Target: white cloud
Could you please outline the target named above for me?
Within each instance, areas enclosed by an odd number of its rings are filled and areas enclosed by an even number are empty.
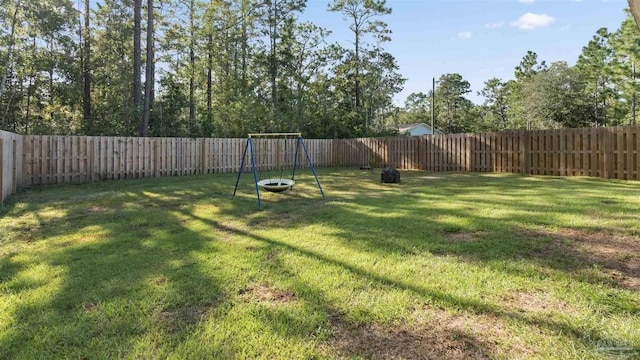
[[[472,32],[470,31],[465,31],[463,32],[459,32],[457,35],[458,38],[463,39],[470,39],[472,36]]]
[[[556,20],[552,17],[545,14],[526,13],[520,17],[515,21],[511,22],[510,25],[519,29],[524,30],[533,30],[537,28],[544,27],[548,26]]]
[[[521,3],[531,3],[535,2],[535,0],[517,0]]]
[[[485,24],[485,27],[489,29],[493,29],[502,28],[500,27],[504,26],[504,21],[498,21],[500,22],[493,23],[489,23]]]

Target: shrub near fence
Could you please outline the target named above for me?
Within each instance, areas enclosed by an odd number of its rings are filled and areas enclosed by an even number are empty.
[[[417,137],[360,138],[327,140],[306,138],[305,142],[316,166],[392,166],[402,169],[416,169],[436,171],[502,172],[538,175],[587,176],[628,180],[640,180],[640,132],[637,127],[594,128],[522,131],[468,134],[432,135]],[[0,131],[0,155],[2,162],[0,169],[0,198],[3,200],[18,188],[34,185],[211,173],[234,172],[239,168],[246,139],[137,138],[133,137],[23,136]],[[287,149],[282,139],[260,139],[256,156],[257,160],[272,169],[281,165],[292,166],[291,149]]]

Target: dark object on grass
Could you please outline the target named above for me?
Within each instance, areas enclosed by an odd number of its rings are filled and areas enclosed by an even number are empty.
[[[381,182],[384,183],[399,183],[400,181],[400,174],[398,170],[394,168],[390,167],[387,167],[382,170],[381,175]]]
[[[368,166],[364,165],[366,166],[362,166],[361,165],[360,170],[370,170],[372,169],[371,166]]]

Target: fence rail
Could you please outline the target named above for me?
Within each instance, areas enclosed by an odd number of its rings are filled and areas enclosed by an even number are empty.
[[[392,166],[403,169],[417,169],[435,171],[500,172],[538,175],[587,176],[628,180],[640,180],[640,132],[637,127],[608,127],[596,128],[497,132],[493,133],[434,135],[415,137],[360,138],[352,139],[305,139],[311,158],[316,166]],[[35,185],[215,173],[235,172],[239,169],[246,139],[101,137],[65,136],[26,136],[0,131],[0,199],[3,200],[17,189]],[[254,139],[255,157],[261,171],[293,166],[294,142],[284,139]],[[299,153],[299,163],[303,166],[308,165],[306,158]]]

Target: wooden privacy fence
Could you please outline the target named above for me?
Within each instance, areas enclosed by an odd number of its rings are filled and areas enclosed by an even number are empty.
[[[213,173],[237,172],[240,167],[246,139],[163,138],[114,137],[40,136],[23,136],[23,177],[22,186],[104,180],[131,179]],[[279,152],[281,140],[264,140],[273,143],[273,147],[260,146],[260,153],[256,153],[256,159],[266,163],[271,168],[287,165],[293,159],[287,159],[284,152]],[[330,140],[309,139],[305,142],[315,166],[326,166],[331,164]],[[273,149],[274,154],[265,154]]]
[[[0,131],[0,202],[3,201],[18,188],[22,186],[22,157],[23,145],[22,136],[8,132]]]
[[[392,166],[404,169],[417,169],[433,171],[457,171],[513,173],[540,175],[575,176],[587,176],[628,180],[640,180],[640,132],[637,127],[608,127],[604,128],[592,128],[501,132],[491,133],[469,134],[433,135],[417,137],[372,138],[333,140],[333,165],[338,166]]]
[[[309,139],[305,141],[315,166],[392,166],[403,169],[417,169],[433,171],[501,172],[540,175],[587,176],[628,180],[640,180],[640,131],[635,127],[595,128],[499,132],[493,133],[434,135],[414,137],[339,139],[333,140]],[[50,136],[26,136],[0,131],[0,199],[4,199],[19,188],[34,185],[211,173],[235,172],[239,169],[246,139],[216,139]],[[263,171],[293,166],[294,143],[284,139],[255,139],[255,159]],[[308,166],[304,156],[300,156],[300,165]]]

